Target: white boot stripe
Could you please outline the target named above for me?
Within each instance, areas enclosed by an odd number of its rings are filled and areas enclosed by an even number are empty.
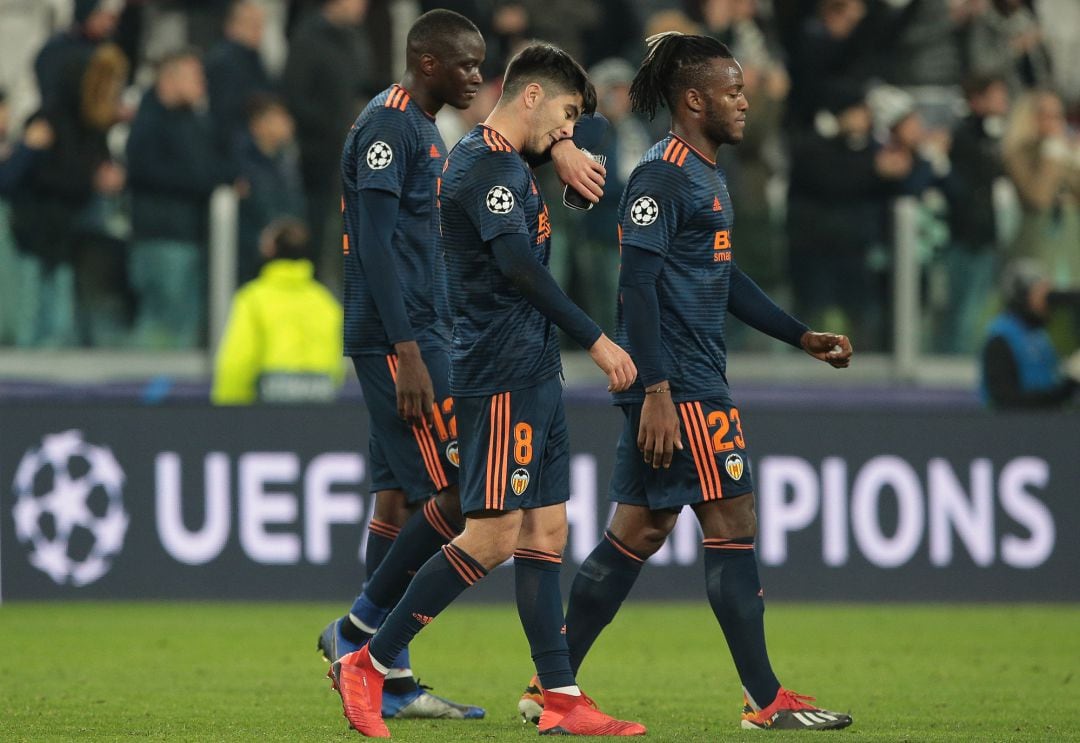
[[[792,715],[806,726],[811,726],[815,723],[807,719],[802,712],[796,712]]]
[[[819,711],[818,714],[823,717],[830,721],[836,721],[838,718],[830,713],[823,711]]]

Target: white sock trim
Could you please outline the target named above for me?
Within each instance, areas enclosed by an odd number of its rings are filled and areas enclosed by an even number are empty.
[[[373,656],[372,657],[369,652],[369,658],[374,668],[383,675],[386,676],[390,670],[389,668],[381,663]]]
[[[374,635],[378,629],[377,627],[372,627],[366,624],[353,614],[350,612],[349,617],[350,622],[356,627],[362,631],[370,635]]]
[[[411,668],[391,668],[386,675],[386,679],[409,678],[414,677]]]
[[[558,687],[547,690],[550,692],[573,696],[581,696],[580,688],[576,685],[572,685],[570,686]]]

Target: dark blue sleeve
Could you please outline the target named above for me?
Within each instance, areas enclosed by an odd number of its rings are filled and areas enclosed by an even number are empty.
[[[581,117],[576,123],[572,140],[575,146],[582,148],[594,153],[598,151],[603,141],[604,136],[609,126],[609,122],[600,112]],[[551,150],[549,149],[542,155],[533,157],[528,155],[527,160],[530,166],[534,168],[541,166],[551,161]]]
[[[20,144],[6,161],[0,162],[0,196],[10,196],[17,190],[36,161],[39,151],[31,149],[24,144]]]
[[[531,233],[525,219],[524,202],[531,181],[524,162],[515,154],[503,152],[490,152],[480,158],[468,173],[467,182],[462,184],[457,200],[484,242],[489,242],[503,234],[521,234],[527,236]]]
[[[663,352],[661,339],[660,310],[656,284],[664,265],[664,258],[657,253],[632,246],[623,246],[619,288],[628,340],[633,360],[638,370],[638,377],[642,384],[647,387],[668,378],[663,363]]]
[[[352,209],[351,220],[356,227],[355,249],[368,279],[367,284],[377,309],[390,344],[416,339],[408,319],[400,282],[391,251],[392,236],[399,207],[399,199],[390,193],[379,190],[365,190],[357,193],[355,197],[348,200],[347,208]]]
[[[692,196],[693,191],[684,174],[678,166],[661,160],[656,160],[638,166],[631,174],[623,198],[623,212],[620,216],[621,245],[631,245],[665,257],[675,236],[693,211]]]
[[[417,150],[417,132],[406,112],[384,107],[376,110],[358,133],[354,146],[356,188],[364,190],[382,190],[400,197],[409,168],[409,164]]]
[[[528,234],[505,233],[496,237],[492,243],[493,252],[500,271],[526,299],[544,316],[567,333],[572,339],[585,349],[591,348],[601,335],[601,329],[590,317],[567,297],[547,269],[534,257]]]
[[[736,317],[748,325],[777,339],[799,348],[802,335],[810,329],[805,324],[790,315],[774,303],[757,284],[744,273],[736,264],[732,261],[728,310]]]

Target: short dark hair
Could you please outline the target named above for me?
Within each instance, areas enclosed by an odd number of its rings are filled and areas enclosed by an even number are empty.
[[[311,258],[310,234],[306,226],[301,220],[291,217],[285,217],[276,220],[265,228],[271,236],[274,254],[273,259],[299,260]]]
[[[473,34],[481,36],[479,29],[472,21],[457,12],[440,8],[429,11],[420,16],[409,29],[406,40],[406,49],[411,56],[428,53],[437,55],[446,51],[459,36]]]
[[[250,124],[270,111],[276,109],[280,109],[288,113],[287,107],[282,99],[274,95],[266,93],[254,93],[245,100],[244,109],[246,116],[246,121]]]
[[[592,114],[596,108],[597,98],[595,89],[582,66],[565,51],[553,45],[542,42],[534,42],[521,50],[511,59],[505,71],[503,83],[503,95],[514,95],[531,82],[546,83],[560,93],[568,93],[577,92],[583,96],[583,114]]]
[[[709,61],[716,58],[730,59],[734,56],[726,45],[709,36],[685,34],[673,31],[653,35],[646,40],[648,51],[631,84],[630,97],[633,109],[652,119],[661,105],[666,106],[670,111],[681,93],[689,88],[704,86]]]

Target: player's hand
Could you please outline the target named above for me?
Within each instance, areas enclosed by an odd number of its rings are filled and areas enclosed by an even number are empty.
[[[682,450],[679,418],[669,391],[646,394],[641,413],[637,442],[638,448],[643,453],[644,461],[655,469],[662,468],[669,469],[675,449]],[[649,389],[659,388],[667,390],[669,384],[665,381],[656,385],[652,385]]]
[[[853,353],[853,349],[849,338],[844,335],[806,331],[800,340],[801,347],[809,354],[817,359],[828,363],[835,368],[845,368],[849,366]]]
[[[398,415],[413,426],[428,426],[433,419],[434,390],[429,372],[422,358],[418,345],[414,340],[395,344],[398,363],[396,385]]]
[[[606,168],[577,147],[570,138],[558,141],[552,146],[551,153],[553,165],[560,180],[592,203],[598,203],[604,192],[603,187],[606,181]]]
[[[609,383],[607,388],[609,392],[620,392],[626,390],[635,380],[637,376],[637,370],[630,356],[619,346],[609,339],[606,335],[602,334],[589,350],[589,354],[597,365],[608,377]]]

